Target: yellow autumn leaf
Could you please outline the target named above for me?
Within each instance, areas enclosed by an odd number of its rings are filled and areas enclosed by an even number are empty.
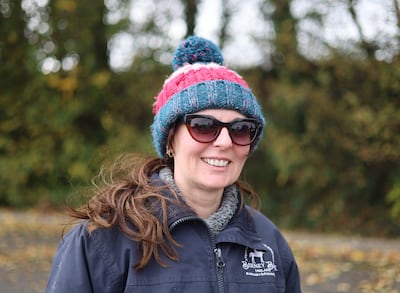
[[[102,71],[95,74],[91,77],[91,80],[92,84],[100,88],[103,88],[109,81],[110,77],[110,73],[107,71]]]
[[[55,5],[58,9],[64,10],[70,12],[74,12],[76,9],[77,5],[76,1],[72,0],[58,0]]]
[[[365,261],[366,257],[364,252],[359,250],[353,250],[350,254],[350,259],[354,262],[360,262]]]

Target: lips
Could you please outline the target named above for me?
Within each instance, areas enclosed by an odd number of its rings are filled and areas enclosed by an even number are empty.
[[[220,159],[202,158],[202,161],[208,164],[209,165],[217,167],[225,167],[231,162],[228,160]]]

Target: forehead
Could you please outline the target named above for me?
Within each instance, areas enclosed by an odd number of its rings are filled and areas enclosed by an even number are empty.
[[[242,118],[246,118],[246,116],[245,116],[239,112],[234,110],[220,109],[207,109],[200,111],[193,114],[199,114],[208,115],[212,116],[221,121],[227,122],[235,119]]]

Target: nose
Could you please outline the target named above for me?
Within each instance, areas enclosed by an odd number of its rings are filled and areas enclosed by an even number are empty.
[[[228,131],[229,130],[225,127],[223,127],[220,132],[218,136],[214,142],[214,145],[217,146],[224,147],[228,147],[232,146],[233,143]]]

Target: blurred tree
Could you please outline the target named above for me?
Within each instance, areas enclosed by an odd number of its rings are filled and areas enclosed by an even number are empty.
[[[185,14],[187,30],[186,36],[190,36],[195,34],[194,29],[195,31],[198,2],[197,0],[186,0],[188,1],[183,1],[183,5],[185,6]]]
[[[259,97],[269,122],[263,142],[248,163],[244,177],[254,185],[263,199],[263,210],[279,224],[317,229],[398,234],[400,219],[400,107],[399,8],[397,0],[385,8],[395,16],[397,33],[373,38],[364,34],[358,1],[349,0],[337,2],[315,1],[307,13],[295,14],[295,1],[261,0],[255,2],[220,0],[223,7],[220,26],[215,32],[224,51],[242,36],[233,27],[246,6],[256,2],[261,19],[254,30],[249,29],[245,41],[258,49],[264,59],[255,67],[239,70]],[[197,31],[200,1],[115,0],[94,3],[74,0],[36,1],[19,1],[0,0],[0,186],[0,204],[17,206],[64,202],[71,185],[87,184],[101,161],[122,152],[154,153],[148,128],[152,120],[151,105],[166,76],[171,73],[169,63],[173,49],[180,39]],[[360,38],[344,43],[331,44],[319,31],[306,31],[309,27],[325,28],[326,14],[337,6],[344,7]],[[247,59],[248,53],[235,48]]]
[[[0,184],[3,188],[0,192],[0,203],[7,204],[26,202],[30,204],[36,199],[27,193],[28,188],[35,184],[35,180],[46,167],[40,155],[41,149],[35,149],[35,145],[32,141],[32,137],[37,135],[37,124],[46,127],[44,119],[37,119],[40,107],[35,103],[41,100],[42,96],[43,78],[38,74],[37,65],[34,60],[36,36],[30,33],[27,27],[27,14],[16,1],[2,1],[0,13],[0,64],[0,90],[0,169],[2,176],[0,176]],[[37,9],[36,14],[42,14],[44,9]]]
[[[136,89],[129,90],[129,78],[123,83],[119,82],[120,77],[110,70],[108,59],[108,40],[114,28],[102,22],[106,17],[105,5],[71,0],[58,0],[41,7],[38,2],[33,1],[21,6],[14,3],[2,11],[1,25],[2,35],[8,36],[1,43],[1,87],[1,121],[0,158],[1,180],[0,202],[4,205],[24,206],[40,202],[64,202],[71,184],[88,181],[98,167],[99,163],[107,154],[125,150],[142,151],[148,147],[150,140],[141,138],[142,129],[126,122],[116,110],[125,108],[124,113],[137,108],[129,105],[132,100],[125,94],[130,91],[137,93]],[[142,119],[144,113],[138,109],[129,114],[137,113],[137,118]],[[115,106],[120,104],[124,100],[124,106]],[[129,121],[137,121],[131,117]]]
[[[262,181],[259,174],[256,184],[265,183],[259,190],[266,190],[265,209],[270,215],[284,221],[289,225],[301,225],[320,229],[350,231],[365,229],[375,229],[375,233],[397,233],[397,226],[387,224],[391,222],[385,197],[396,206],[399,196],[397,192],[400,156],[398,149],[400,145],[398,129],[400,112],[398,96],[399,88],[395,80],[399,75],[397,68],[398,57],[393,58],[392,65],[376,59],[374,41],[360,40],[360,48],[369,52],[362,58],[355,58],[331,48],[331,56],[311,61],[299,54],[298,45],[297,24],[290,11],[290,2],[273,1],[275,9],[273,17],[275,33],[273,65],[271,69],[258,68],[259,74],[255,74],[257,89],[261,94],[270,123],[262,148],[266,152],[264,168],[268,168],[267,180]],[[356,20],[354,6],[348,5],[349,13]],[[323,19],[313,14],[314,19]],[[383,232],[382,226],[387,227]]]

